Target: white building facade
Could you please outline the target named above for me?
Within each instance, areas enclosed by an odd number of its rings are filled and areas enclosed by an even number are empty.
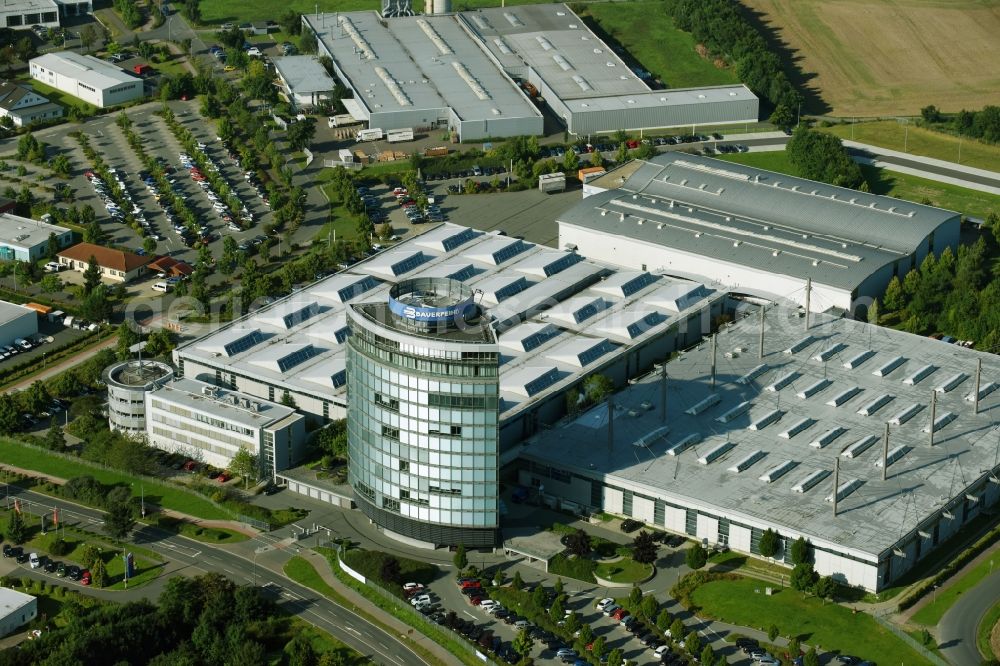
[[[100,108],[110,107],[140,99],[144,95],[143,80],[127,73],[118,67],[92,56],[78,54],[70,51],[50,52],[29,60],[30,74],[32,78]]]
[[[37,617],[37,600],[34,596],[4,587],[0,587],[0,637],[7,636]]]

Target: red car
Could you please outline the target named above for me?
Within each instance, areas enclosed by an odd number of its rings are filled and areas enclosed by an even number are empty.
[[[483,599],[483,597],[479,596],[472,596],[474,597],[470,597],[470,601],[471,605],[478,606],[482,603]]]
[[[217,478],[217,479],[219,483],[224,483],[230,479],[228,472],[221,472]]]
[[[81,585],[91,585],[91,573],[87,570],[83,570],[81,575],[81,579],[80,581]]]
[[[619,621],[630,614],[626,609],[620,608],[611,615],[614,619]]]
[[[480,581],[472,579],[474,580],[468,580],[460,582],[460,586],[462,589],[477,588],[481,588],[481,584]]]
[[[635,149],[639,147],[640,143],[639,141],[635,140],[629,140],[625,143],[629,149]]]
[[[185,471],[192,472],[195,470],[197,463],[193,460],[189,460],[183,464],[183,468]]]

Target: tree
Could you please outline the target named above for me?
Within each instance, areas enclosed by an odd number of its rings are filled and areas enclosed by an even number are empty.
[[[640,612],[647,620],[652,621],[656,619],[659,609],[659,603],[653,594],[651,593],[644,596],[640,605]]]
[[[563,619],[564,609],[561,596],[557,596],[553,602],[549,610],[549,616],[553,621],[557,622]]]
[[[39,283],[40,288],[43,293],[55,293],[63,290],[64,284],[59,276],[54,274],[46,274]]]
[[[599,659],[604,653],[606,649],[606,638],[602,635],[594,638],[591,651],[593,655]]]
[[[634,561],[643,564],[650,564],[656,561],[657,555],[657,546],[651,534],[644,529],[633,539],[632,550],[632,556]]]
[[[684,642],[685,649],[690,655],[694,656],[700,654],[702,650],[702,640],[696,631],[691,631],[686,635]]]
[[[299,151],[307,147],[315,136],[316,124],[315,117],[309,117],[297,121],[288,125],[287,134],[288,143],[292,150]]]
[[[102,283],[91,292],[84,297],[79,307],[79,314],[84,318],[89,320],[102,322],[108,319],[112,311],[112,303],[109,296],[107,288]]]
[[[793,658],[800,655],[801,651],[801,646],[799,638],[796,636],[794,636],[789,639],[788,648],[788,652]]]
[[[883,298],[883,304],[888,312],[897,312],[901,310],[905,307],[905,296],[903,292],[902,284],[898,276],[893,276],[888,285]]]
[[[563,158],[563,170],[570,173],[576,171],[579,167],[579,157],[575,150],[571,149],[567,150]]]
[[[793,135],[786,148],[790,161],[797,171],[797,175],[813,180],[817,180],[843,187],[858,188],[864,180],[860,167],[852,159],[843,146],[841,139],[829,133],[812,130],[800,125]]]
[[[668,610],[662,608],[656,618],[656,627],[662,632],[666,633],[670,628],[673,621],[673,617]],[[649,596],[653,599],[652,595]]]
[[[878,325],[879,319],[879,303],[878,299],[874,299],[871,304],[868,308],[866,316],[868,323],[875,325]]]
[[[44,383],[40,380],[36,380],[30,385],[28,389],[17,394],[18,401],[25,412],[33,413],[39,413],[46,410],[51,403],[52,399]]]
[[[46,435],[44,441],[46,447],[51,450],[61,452],[65,448],[66,440],[61,426],[57,423],[53,423]]]
[[[529,629],[525,628],[519,631],[512,644],[512,647],[515,652],[523,658],[527,658],[530,654],[534,646],[534,640],[531,635]]]
[[[157,242],[152,236],[148,236],[143,239],[143,250],[148,254],[152,254],[156,252],[157,246]]]
[[[285,647],[285,650],[288,655],[288,662],[289,666],[315,666],[317,658],[311,642],[305,635],[300,633],[296,635]]]
[[[100,548],[92,544],[88,544],[83,547],[80,556],[80,561],[84,568],[90,568],[101,558],[101,552]]]
[[[563,582],[561,578],[557,578],[557,579],[554,585],[554,591],[557,596],[562,596],[564,592],[564,586]]]
[[[520,571],[515,571],[512,581],[511,586],[514,590],[522,590],[524,586],[524,582],[521,576]]]
[[[822,599],[833,599],[837,591],[837,584],[831,576],[825,576],[820,578],[815,584],[814,589],[815,594]]]
[[[630,589],[628,602],[630,607],[636,611],[642,600],[643,596],[642,590],[634,583],[631,589]]]
[[[611,650],[608,656],[608,661],[607,659],[608,666],[621,666],[623,660],[622,658],[623,656],[621,648],[615,648]]]
[[[23,37],[13,44],[15,52],[19,60],[25,63],[37,55],[37,51],[30,37]]]
[[[97,39],[98,35],[96,30],[92,24],[88,23],[80,31],[79,36],[84,49],[89,52],[92,45]]]
[[[590,155],[590,162],[591,166],[602,167],[604,162],[603,156],[599,150],[595,149]]]
[[[925,122],[932,123],[940,122],[943,119],[940,111],[935,105],[929,105],[922,108],[921,113],[922,118]]]
[[[626,143],[622,142],[619,146],[616,152],[615,158],[615,162],[620,164],[626,162],[629,158],[629,151]]]
[[[702,569],[707,563],[708,556],[704,547],[699,543],[695,543],[686,551],[685,560],[688,567],[694,570]]]
[[[759,547],[760,555],[766,558],[772,558],[777,554],[780,543],[780,535],[769,527],[762,535],[759,542]]]
[[[0,394],[0,432],[11,433],[16,432],[22,429],[20,413],[13,397],[10,393]]]
[[[56,256],[60,249],[60,245],[58,239],[54,233],[50,233],[47,240],[46,253],[47,258],[51,261],[55,260]]]
[[[145,354],[149,357],[161,356],[170,352],[174,347],[174,340],[173,335],[168,329],[160,328],[152,331],[147,337],[146,345],[144,349]]]
[[[230,470],[239,475],[245,480],[245,488],[247,488],[251,480],[257,481],[259,471],[259,463],[258,456],[253,454],[245,447],[241,446],[239,450],[233,458],[230,464]]]
[[[780,635],[780,631],[776,624],[771,624],[768,630],[768,636],[769,640],[773,643],[778,636]]]
[[[108,575],[105,563],[102,559],[97,558],[89,568],[91,575],[91,580],[94,586],[102,588],[105,587],[108,581]]]
[[[594,636],[592,627],[588,624],[581,624],[579,631],[579,642],[584,645],[588,644],[592,641]]]
[[[565,630],[571,634],[573,634],[580,628],[581,622],[577,612],[570,612],[565,618]]]
[[[675,618],[672,623],[669,630],[669,636],[676,641],[680,641],[685,633],[685,626],[683,622],[680,618]]]
[[[83,225],[84,229],[83,237],[84,241],[93,244],[100,244],[104,236],[104,232],[97,220],[92,220]]]
[[[183,7],[182,13],[187,20],[196,25],[201,23],[202,15],[200,7],[200,0],[186,0]]]
[[[123,501],[119,499],[109,502],[106,508],[106,514],[104,524],[105,531],[112,537],[120,540],[125,538],[133,528],[136,522],[134,516],[133,507],[130,500]]]
[[[401,578],[401,567],[398,559],[390,556],[384,559],[381,567],[380,574],[381,579],[386,582],[396,584],[400,582]]]
[[[614,386],[612,381],[609,377],[599,374],[594,374],[587,378],[583,384],[584,392],[590,402],[595,403],[599,403],[612,393]]]
[[[139,342],[141,338],[138,332],[133,329],[131,323],[127,321],[118,326],[117,333],[116,356],[117,360],[122,361],[128,360],[132,356],[131,347]]]
[[[584,530],[579,528],[566,537],[566,544],[569,551],[573,554],[579,557],[587,557],[591,552],[591,536]]]
[[[701,652],[700,662],[707,665],[711,665],[715,663],[715,655],[714,650],[711,645],[705,645]]]
[[[794,541],[790,549],[791,562],[796,565],[806,563],[810,561],[811,556],[809,543],[806,541],[804,537],[800,537]]]
[[[100,268],[95,256],[92,254],[89,260],[87,269],[83,272],[83,292],[84,296],[91,294],[97,286],[101,284],[101,273]]]
[[[812,564],[806,563],[795,565],[790,576],[790,584],[793,589],[804,592],[809,590],[815,582],[816,576]]]
[[[460,543],[457,547],[453,558],[453,562],[456,568],[459,572],[464,571],[468,565],[468,561],[466,553],[466,549],[463,543]]]
[[[27,530],[20,512],[16,507],[10,517],[6,532],[7,539],[13,543],[18,545],[24,543],[27,539]]]
[[[318,44],[316,35],[312,30],[303,31],[299,39],[299,47],[302,53],[307,54],[314,54],[317,52]]]
[[[302,15],[290,9],[278,18],[278,23],[281,27],[283,32],[295,36],[301,34],[302,26]]]
[[[539,609],[544,609],[547,604],[547,595],[544,587],[539,583],[532,591],[531,602]]]
[[[769,119],[770,123],[783,130],[787,130],[795,124],[795,112],[786,105],[780,104],[776,106]]]
[[[814,647],[810,647],[810,649],[806,653],[803,659],[803,666],[820,666],[820,661],[818,656]]]

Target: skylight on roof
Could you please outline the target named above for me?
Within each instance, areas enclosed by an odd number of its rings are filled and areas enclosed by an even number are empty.
[[[905,362],[905,358],[901,356],[898,356],[891,359],[872,372],[873,375],[881,377],[885,377]]]
[[[691,433],[669,446],[666,452],[669,456],[675,456],[679,455],[684,451],[702,441],[702,435],[699,433]]]
[[[258,329],[254,329],[246,334],[224,345],[223,348],[226,355],[230,357],[247,350],[263,341],[263,337],[261,333]]]
[[[846,458],[852,459],[857,457],[867,450],[877,442],[879,438],[875,435],[868,435],[861,438],[844,449],[841,455]]]
[[[749,410],[751,403],[748,401],[743,401],[730,409],[715,419],[720,423],[728,423],[732,421]]]
[[[696,416],[704,412],[721,401],[721,395],[713,393],[709,395],[685,411],[688,415]]]
[[[737,379],[735,382],[744,385],[749,384],[762,374],[766,373],[769,368],[768,363],[762,363],[751,370],[747,373]]]
[[[728,468],[728,471],[736,473],[740,473],[748,469],[761,459],[766,455],[764,451],[758,449],[744,457]]]
[[[766,390],[770,392],[777,392],[792,383],[801,376],[799,372],[795,371],[791,371],[783,375],[772,383],[772,384],[766,387]]]
[[[785,460],[767,471],[759,477],[759,480],[768,483],[772,483],[794,468],[796,464],[793,460]]]
[[[808,491],[830,475],[830,470],[817,470],[812,472],[792,487],[793,492],[804,493]]]
[[[779,437],[785,439],[790,439],[796,435],[812,426],[817,421],[810,417],[805,417],[800,419],[787,429],[779,434]]]
[[[860,479],[851,479],[841,484],[837,490],[837,502],[841,501],[858,489],[864,482]],[[831,502],[834,500],[833,495],[832,494],[826,497],[826,501]]]
[[[699,464],[706,465],[710,464],[727,453],[729,451],[737,445],[733,442],[725,441],[714,446],[701,456],[698,459]]]

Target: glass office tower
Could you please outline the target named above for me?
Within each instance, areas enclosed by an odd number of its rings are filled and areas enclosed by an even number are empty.
[[[470,547],[495,546],[498,540],[498,397],[499,353],[495,334],[480,312],[469,289],[460,282],[443,278],[416,278],[393,286],[388,301],[353,305],[348,312],[351,334],[347,344],[349,476],[360,509],[385,530],[432,546],[464,544]]]

